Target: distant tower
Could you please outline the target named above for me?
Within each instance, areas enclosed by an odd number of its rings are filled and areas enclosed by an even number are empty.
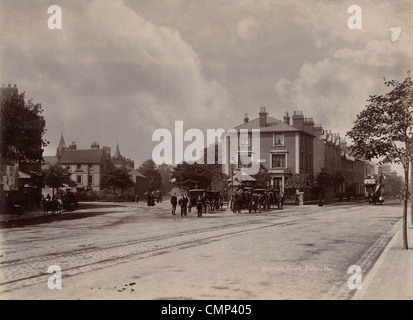
[[[64,151],[64,150],[66,147],[65,141],[63,136],[63,132],[62,131],[60,141],[58,147],[57,146],[57,151],[56,156],[58,160],[59,161]]]
[[[2,103],[2,101],[4,101],[13,96],[17,96],[18,94],[18,89],[16,84],[15,83],[13,88],[10,83],[7,87],[3,83],[0,89],[0,106]]]
[[[14,84],[13,88],[9,83],[7,87],[6,87],[4,83],[0,89],[0,94],[2,98],[7,98],[13,95],[18,95],[18,91],[17,84]]]
[[[118,144],[118,141],[117,144],[115,152],[113,157],[112,158],[112,163],[115,165],[125,166],[127,167],[134,168],[134,161],[121,155]]]
[[[116,151],[115,149],[114,157],[121,157],[120,151],[119,148],[118,143],[117,141]]]

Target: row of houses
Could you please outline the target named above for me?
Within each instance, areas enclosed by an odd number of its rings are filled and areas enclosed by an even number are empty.
[[[252,120],[246,115],[242,123],[234,128],[239,134],[243,128],[252,136],[252,129],[259,129],[260,135],[260,156],[258,160],[268,171],[271,177],[268,186],[276,190],[286,192],[286,181],[295,174],[305,174],[316,176],[322,169],[332,177],[336,177],[335,182],[326,192],[325,197],[330,200],[343,194],[359,195],[364,193],[364,178],[375,172],[375,167],[372,163],[356,159],[350,155],[346,140],[341,138],[338,134],[323,129],[322,125],[314,123],[313,118],[304,117],[302,111],[294,111],[291,117],[287,111],[282,120],[271,117],[265,107],[261,107],[257,118]],[[239,159],[237,164],[232,164],[229,158],[223,166],[223,172],[229,175],[237,174],[245,166]],[[241,145],[248,147],[249,155],[254,157],[251,145],[251,138],[239,142],[237,154],[241,155]],[[305,200],[309,200],[315,196],[308,192],[303,195]]]
[[[92,142],[90,149],[79,150],[74,141],[67,147],[62,134],[55,156],[43,156],[43,163],[40,156],[39,160],[22,161],[14,160],[7,156],[6,152],[1,151],[10,148],[7,144],[10,137],[2,140],[2,147],[0,153],[0,213],[12,213],[17,211],[16,207],[31,210],[39,209],[42,195],[44,173],[50,165],[59,164],[69,170],[71,174],[71,178],[76,184],[72,191],[81,192],[92,190],[97,192],[101,190],[101,183],[103,175],[114,167],[123,167],[128,170],[135,185],[124,192],[125,198],[134,198],[135,194],[143,194],[147,189],[146,177],[134,168],[134,161],[121,155],[118,144],[112,157],[110,147],[100,147],[98,142]],[[0,107],[2,112],[6,102],[17,103],[19,95],[19,90],[16,84],[3,85],[0,88]],[[45,119],[41,116],[31,119],[30,126],[45,127]],[[41,151],[42,139],[39,129],[39,136],[32,139],[34,143],[38,144]]]
[[[238,163],[233,165],[229,158],[223,166],[223,172],[232,177],[243,169],[244,164],[240,161],[241,147],[247,147],[249,154],[254,157],[252,153],[251,137],[253,129],[260,129],[260,154],[259,161],[268,171],[270,175],[268,187],[287,193],[286,182],[294,175],[303,173],[314,176],[323,170],[332,176],[337,178],[334,184],[326,191],[326,197],[331,199],[341,194],[359,195],[364,193],[364,179],[377,172],[372,163],[356,159],[350,155],[346,141],[337,134],[322,128],[321,124],[314,123],[313,118],[304,117],[302,111],[294,111],[291,117],[287,111],[281,120],[270,116],[265,107],[261,107],[257,118],[252,120],[246,115],[242,123],[234,128],[239,132],[243,129],[249,131],[249,137],[238,144]],[[101,190],[101,183],[103,175],[114,167],[126,167],[137,186],[126,191],[127,195],[143,194],[147,188],[146,178],[138,170],[134,169],[134,161],[121,155],[118,144],[112,157],[110,147],[100,147],[99,142],[92,142],[89,149],[78,149],[74,141],[68,147],[62,134],[55,156],[44,156],[44,163],[12,163],[0,155],[1,169],[0,207],[3,211],[6,202],[13,203],[19,196],[29,197],[35,209],[41,195],[42,179],[42,174],[49,166],[57,163],[69,170],[71,174],[71,179],[76,183],[75,192],[82,192],[92,190],[97,192]],[[16,86],[1,87],[1,98],[19,94]],[[305,193],[304,200],[310,200],[313,195]],[[39,117],[38,121],[44,122],[43,117]]]
[[[124,190],[124,197],[128,198],[132,198],[137,194],[143,195],[147,188],[146,177],[140,172],[134,168],[134,161],[121,155],[118,143],[113,157],[111,154],[111,148],[106,146],[100,147],[99,142],[92,142],[89,149],[78,149],[74,141],[67,147],[62,132],[55,156],[44,156],[44,162],[42,166],[42,171],[45,172],[51,165],[58,164],[69,171],[71,174],[71,179],[76,183],[76,187],[72,187],[72,191],[81,194],[88,191],[98,192],[102,190],[101,183],[103,177],[105,173],[111,170],[115,167],[123,167],[127,169],[132,179],[135,183],[135,186]]]

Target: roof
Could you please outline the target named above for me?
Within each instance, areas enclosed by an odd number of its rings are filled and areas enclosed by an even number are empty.
[[[246,173],[242,171],[240,171],[232,177],[226,180],[229,182],[234,181],[255,181],[257,180]]]
[[[132,176],[136,178],[137,177],[145,178],[146,180],[146,176],[145,176],[139,171],[135,169],[134,169],[130,172],[129,172]]]
[[[65,150],[60,160],[59,164],[97,164],[103,162],[105,158],[104,149],[88,150],[81,150],[65,149]]]
[[[44,164],[47,165],[55,165],[57,162],[58,161],[56,156],[43,156]]]
[[[260,129],[260,132],[296,132],[300,131],[300,130],[292,126],[287,124],[280,120],[270,117],[267,116],[267,126],[265,127],[260,127],[259,124],[259,118],[257,118],[242,124],[233,128],[237,130],[244,129],[252,130],[250,129]]]
[[[139,171],[129,166],[125,165],[115,164],[114,166],[117,168],[125,167],[128,171],[128,173],[133,177],[131,178],[136,179],[136,177],[146,178],[148,178]]]
[[[137,176],[138,177],[139,177],[147,179],[146,178],[146,176],[145,176],[139,171],[135,169],[131,169],[133,170],[129,171],[129,173],[135,180]]]

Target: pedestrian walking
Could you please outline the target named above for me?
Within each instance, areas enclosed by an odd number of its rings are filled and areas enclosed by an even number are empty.
[[[198,215],[198,217],[202,217],[203,202],[201,196],[199,195],[196,202],[197,209]]]
[[[319,198],[319,202],[318,206],[322,207],[324,204],[324,197],[323,193],[321,193]]]
[[[285,197],[284,193],[281,191],[279,195],[280,207],[278,208],[283,209]]]
[[[176,215],[176,211],[177,201],[178,203],[176,193],[174,193],[171,197],[170,202],[172,205],[172,215]]]
[[[181,217],[185,216],[186,218],[187,214],[187,211],[188,199],[186,195],[187,194],[183,194],[181,199],[179,199],[179,204],[181,208]]]

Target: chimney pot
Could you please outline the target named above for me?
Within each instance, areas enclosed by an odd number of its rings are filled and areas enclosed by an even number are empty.
[[[244,123],[248,123],[249,121],[249,119],[247,113],[245,113],[244,122]]]

